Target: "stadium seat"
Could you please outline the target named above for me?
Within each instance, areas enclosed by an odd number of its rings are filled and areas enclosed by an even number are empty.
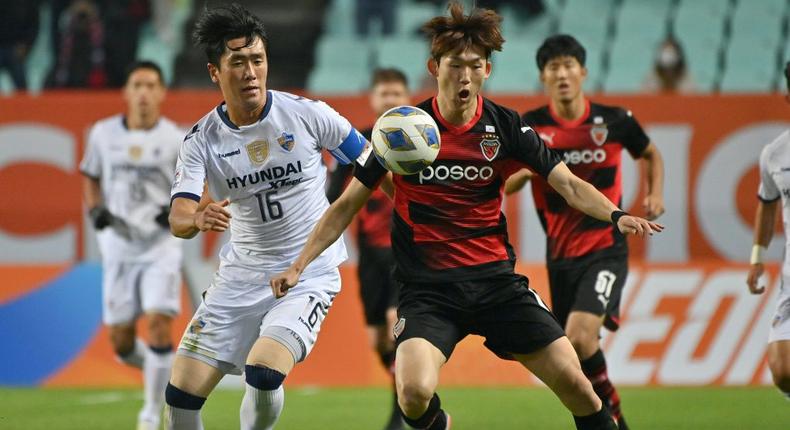
[[[740,2],[738,7],[734,11],[732,18],[732,38],[747,38],[752,39],[754,43],[769,44],[777,47],[782,37],[782,28],[785,15],[786,5],[784,0],[779,1],[775,0],[764,0],[757,2]]]
[[[757,45],[745,38],[732,40],[728,47],[726,56],[727,60],[721,84],[721,90],[728,92],[757,92],[772,91],[776,74],[776,50],[772,47]]]
[[[654,53],[656,49],[657,43],[635,43],[631,40],[620,36],[613,45],[610,54],[608,73],[603,82],[603,89],[608,92],[631,93],[641,91],[646,77],[649,73],[654,61]]]
[[[666,36],[668,14],[671,6],[671,0],[656,0],[652,1],[630,0],[624,0],[616,17],[616,40],[628,40],[635,43],[653,46]]]
[[[331,0],[328,6],[324,18],[323,33],[327,35],[338,37],[342,36],[349,37],[355,34],[354,13],[354,0]]]
[[[539,73],[534,59],[538,46],[543,41],[533,38],[512,38],[507,43],[507,48],[500,52],[494,53],[492,60],[492,74],[484,86],[484,90],[491,93],[510,92],[535,92],[540,90]]]
[[[353,37],[331,36],[324,36],[317,42],[315,53],[315,63],[317,67],[344,68],[351,69],[360,69],[369,70],[371,63],[371,48],[369,43]]]
[[[313,69],[308,78],[307,89],[314,94],[330,94],[353,93],[362,91],[367,88],[369,81],[369,70],[365,68],[352,69],[329,67],[317,67]]]
[[[398,4],[397,8],[396,23],[396,34],[405,37],[418,35],[423,24],[432,18],[445,11],[439,10],[431,4],[423,3],[416,3],[408,1],[403,1]]]
[[[597,46],[602,46],[606,38],[613,9],[612,0],[604,0],[593,2],[578,0],[568,0],[560,17],[558,29],[560,33],[573,34],[585,47],[589,44],[593,44]]]
[[[423,81],[428,75],[426,63],[430,55],[427,43],[423,38],[413,36],[407,37],[406,36],[400,37],[393,37],[383,38],[377,41],[373,50],[377,67],[394,67],[403,71],[406,75],[409,81],[409,85],[412,90],[419,90]]]

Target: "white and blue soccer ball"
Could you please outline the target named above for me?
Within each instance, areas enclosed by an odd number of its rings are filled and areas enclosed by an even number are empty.
[[[389,110],[380,116],[374,126],[372,133],[372,142],[374,154],[380,163],[391,172],[402,175],[414,175],[430,165],[437,158],[440,148],[440,135],[438,126],[430,115],[421,109],[411,106],[399,106]]]

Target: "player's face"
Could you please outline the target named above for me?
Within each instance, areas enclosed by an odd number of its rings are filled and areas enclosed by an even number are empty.
[[[370,103],[372,108],[377,115],[382,115],[385,111],[398,106],[407,105],[410,103],[410,99],[408,90],[402,82],[395,81],[389,82],[380,82],[373,87],[370,94]]]
[[[576,58],[568,56],[564,56],[551,59],[544,67],[540,77],[543,84],[549,95],[553,100],[561,102],[568,102],[575,99],[580,95],[583,83],[587,75],[587,69],[580,64]]]
[[[165,93],[165,89],[156,71],[145,68],[140,68],[131,73],[124,87],[124,98],[128,105],[130,111],[138,111],[142,113],[146,113],[151,110],[156,110],[164,99]]]
[[[475,101],[483,83],[489,76],[491,71],[491,63],[486,59],[484,50],[473,46],[463,51],[448,54],[441,57],[438,64],[433,60],[429,60],[429,70],[437,78],[439,95],[443,98],[452,101],[458,108],[466,108],[472,106]]]
[[[208,65],[209,71],[212,81],[218,84],[227,103],[232,105],[241,106],[246,110],[253,110],[264,105],[265,100],[266,82],[268,67],[267,56],[263,40],[257,36],[249,46],[245,46],[247,41],[245,37],[228,40],[226,50],[219,59],[220,67],[216,67],[212,64]]]

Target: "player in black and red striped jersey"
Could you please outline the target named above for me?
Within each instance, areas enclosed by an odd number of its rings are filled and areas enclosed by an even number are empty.
[[[621,292],[628,272],[628,251],[625,237],[609,223],[591,217],[573,208],[539,175],[532,182],[532,191],[539,218],[547,236],[547,263],[553,312],[565,330],[581,361],[582,368],[621,429],[628,428],[620,410],[619,395],[609,380],[604,356],[599,343],[599,334],[603,324],[611,330],[617,330]],[[620,205],[622,197],[621,157],[624,148],[634,158],[643,160],[647,174],[647,190],[644,206],[648,220],[663,214],[663,161],[660,153],[628,109],[594,103],[585,97],[582,87],[586,75],[584,47],[570,35],[556,35],[545,40],[536,55],[542,81],[550,97],[549,104],[525,113],[521,119],[538,133],[546,145],[562,154],[565,163],[575,175],[593,185],[613,203]],[[526,169],[510,178],[506,185],[506,193],[512,193],[521,187],[530,174]]]
[[[547,384],[573,414],[578,429],[616,429],[616,425],[582,371],[577,356],[557,321],[523,277],[514,272],[515,255],[508,241],[506,223],[501,208],[504,177],[517,166],[525,164],[542,175],[574,206],[600,220],[611,220],[622,232],[646,235],[664,227],[626,214],[593,187],[571,173],[554,150],[547,148],[531,128],[523,126],[517,113],[479,96],[480,88],[491,72],[490,54],[504,44],[499,28],[500,18],[493,10],[477,9],[467,16],[458,2],[450,3],[450,16],[436,17],[423,26],[431,41],[430,73],[438,80],[438,95],[418,105],[439,124],[442,144],[436,161],[422,172],[409,176],[394,175],[395,201],[392,241],[396,264],[395,278],[401,282],[396,339],[396,381],[399,401],[406,423],[415,428],[438,430],[449,429],[450,421],[435,393],[439,372],[458,342],[470,333],[485,337],[485,345],[502,358],[517,360]],[[273,277],[271,283],[275,296],[282,297],[295,285],[306,266],[328,246],[337,239],[387,172],[367,150],[357,161],[354,177],[344,192],[323,215],[299,257],[286,272]]]
[[[383,365],[391,375],[394,370],[395,349],[392,332],[397,316],[396,312],[398,296],[397,284],[392,277],[394,262],[390,238],[393,203],[390,196],[382,190],[387,186],[391,195],[392,182],[387,178],[371,196],[357,215],[358,275],[360,290],[369,341],[379,356]],[[408,104],[410,100],[407,77],[400,70],[393,68],[383,68],[374,70],[371,80],[370,104],[377,117],[392,108]],[[353,164],[342,165],[337,163],[331,175],[327,192],[327,197],[330,203],[338,198],[353,174]],[[391,415],[386,425],[385,430],[399,430],[404,426],[395,396]],[[371,139],[372,127],[359,132],[369,141]]]

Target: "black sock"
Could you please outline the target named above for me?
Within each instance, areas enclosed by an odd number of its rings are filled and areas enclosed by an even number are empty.
[[[430,430],[444,430],[447,423],[447,416],[441,408],[441,403],[438,394],[434,394],[426,410],[423,415],[416,419],[412,419],[403,414],[404,421],[412,428]]]
[[[603,407],[597,412],[590,415],[580,417],[578,416],[574,416],[575,425],[578,430],[617,430],[617,426],[605,407]]]
[[[618,424],[621,430],[627,429],[624,418],[621,411],[619,394],[609,379],[607,369],[606,361],[603,353],[600,349],[587,359],[581,361],[581,366],[584,373],[591,382],[594,390],[599,397],[610,414]]]
[[[387,352],[379,352],[379,357],[383,366],[389,373],[393,373],[393,365],[395,361],[395,351],[389,351]]]

